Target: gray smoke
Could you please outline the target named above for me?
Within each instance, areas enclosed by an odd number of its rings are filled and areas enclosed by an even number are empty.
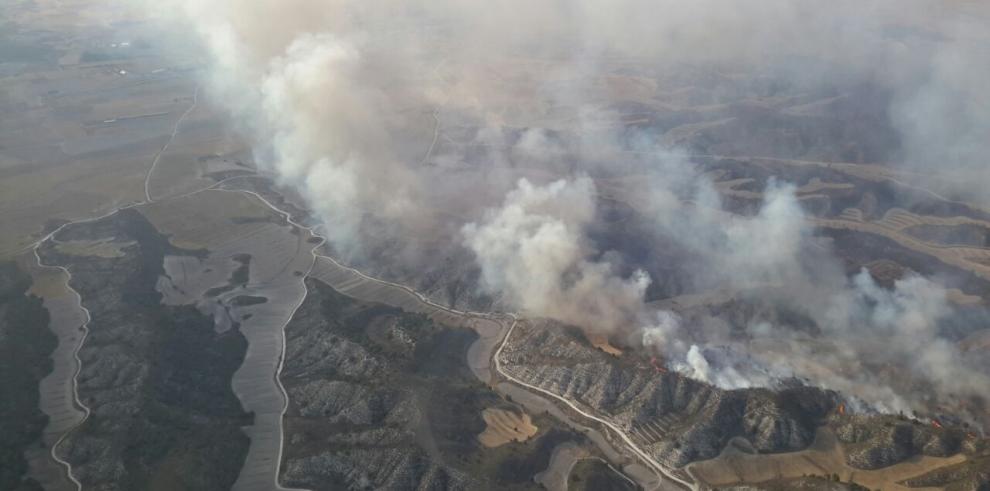
[[[597,332],[610,333],[634,323],[643,306],[643,298],[650,281],[646,273],[638,269],[628,280],[618,277],[609,262],[589,260],[596,251],[589,250],[584,230],[595,217],[595,191],[593,182],[585,176],[570,180],[559,180],[542,187],[534,186],[524,179],[519,181],[517,188],[508,194],[501,208],[489,210],[481,224],[471,223],[464,226],[465,245],[474,252],[481,266],[483,286],[493,293],[505,293],[509,303],[526,313],[553,318]]]
[[[770,184],[759,212],[752,217],[724,216],[705,220],[716,212],[687,214],[692,220],[665,223],[679,240],[716,263],[720,285],[729,285],[741,300],[782,305],[813,320],[815,331],[782,322],[776,324],[754,319],[747,324],[730,323],[722,319],[703,317],[688,325],[674,312],[662,311],[647,319],[640,333],[642,345],[665,357],[671,367],[689,376],[729,389],[776,385],[795,378],[838,391],[885,411],[930,411],[931,398],[950,406],[982,397],[990,383],[985,361],[979,353],[967,353],[942,333],[942,326],[955,314],[945,287],[914,272],[896,281],[891,289],[880,288],[866,269],[847,280],[836,259],[826,252],[807,245],[812,231],[791,188]],[[717,200],[717,195],[701,190],[695,203]],[[713,202],[704,210],[716,209]]]
[[[986,162],[990,151],[990,140],[987,136],[990,125],[990,94],[986,89],[990,80],[990,65],[984,62],[990,54],[990,35],[986,28],[990,10],[985,3],[971,2],[933,18],[929,42],[916,46],[924,52],[924,62],[919,73],[897,85],[898,99],[893,106],[892,117],[904,140],[903,163],[908,169],[922,173],[918,180],[937,172],[944,181],[940,187],[946,195],[976,201],[984,207],[990,206],[990,197],[984,184],[990,176]]]
[[[867,274],[848,279],[826,245],[815,240],[792,184],[771,181],[754,215],[728,214],[712,179],[676,145],[678,135],[628,137],[610,106],[614,93],[662,99],[672,112],[693,93],[668,90],[658,82],[702,72],[704,81],[739,81],[724,91],[743,93],[771,78],[802,91],[873,84],[890,94],[889,122],[897,129],[904,169],[949,175],[938,184],[949,194],[983,199],[990,118],[986,4],[927,0],[769,0],[751,3],[726,0],[597,0],[526,2],[283,0],[234,1],[170,0],[152,4],[181,29],[191,25],[209,57],[209,90],[253,136],[259,163],[302,191],[326,225],[333,247],[350,259],[380,249],[381,244],[404,244],[397,260],[426,268],[436,260],[424,250],[472,257],[481,274],[481,289],[529,315],[552,317],[596,332],[623,333],[664,354],[671,365],[694,377],[725,387],[769,385],[790,376],[841,390],[888,409],[919,407],[914,394],[935,394],[944,399],[968,397],[989,386],[982,370],[942,336],[937,326],[952,314],[941,286],[917,275],[900,280],[892,291],[877,287]],[[817,331],[781,322],[681,318],[645,302],[651,278],[607,245],[592,239],[592,231],[606,228],[599,202],[605,195],[650,215],[654,231],[701,259],[691,273],[694,288],[723,288],[745,300],[759,299],[792,308],[814,321]],[[906,363],[925,389],[897,386],[883,372],[883,366]],[[649,66],[649,76],[629,77],[618,90],[611,74],[630,61]],[[612,192],[615,175],[637,180]],[[703,100],[715,109],[721,100]]]

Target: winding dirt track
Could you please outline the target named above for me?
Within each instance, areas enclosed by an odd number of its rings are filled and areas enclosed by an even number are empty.
[[[149,203],[153,202],[154,200],[150,192],[150,182],[153,176],[155,170],[164,153],[166,152],[178,133],[181,125],[191,112],[196,109],[198,102],[199,87],[197,86],[194,90],[192,103],[189,107],[178,119],[175,124],[168,140],[155,156],[145,178],[144,183],[145,200]]]
[[[66,267],[44,265],[35,247],[34,254],[38,271],[33,271],[31,276],[46,275],[53,271],[57,276],[57,285],[49,285],[47,289],[58,287],[59,293],[49,291],[43,298],[45,308],[49,311],[51,328],[58,338],[58,344],[53,355],[53,371],[40,382],[40,408],[48,418],[41,440],[48,450],[47,455],[28,458],[31,476],[40,482],[46,490],[82,489],[82,483],[73,475],[71,465],[57,455],[56,450],[72,429],[76,428],[89,417],[90,409],[79,400],[77,378],[81,368],[81,360],[78,354],[89,332],[87,328],[91,318],[89,310],[82,305],[82,298],[70,285],[72,275]],[[53,469],[49,462],[41,459],[49,456],[60,469]]]
[[[65,223],[24,249],[34,255],[35,264],[41,271],[50,268],[60,270],[65,276],[64,288],[68,294],[75,297],[75,309],[82,314],[84,319],[76,327],[69,318],[53,329],[60,343],[53,354],[55,370],[41,381],[42,400],[41,409],[50,418],[43,432],[43,444],[50,445],[48,452],[52,460],[64,468],[64,477],[79,491],[83,486],[73,474],[71,464],[58,456],[58,447],[72,431],[88,419],[91,410],[79,399],[77,377],[81,370],[81,361],[78,354],[88,334],[87,326],[91,319],[89,310],[82,305],[82,296],[70,286],[71,272],[63,266],[50,266],[43,264],[38,251],[40,247],[68,226],[95,222],[114,215],[120,211],[154,202],[149,192],[149,183],[155,167],[178,133],[182,123],[197,105],[199,86],[193,92],[193,103],[177,120],[168,140],[154,158],[144,181],[146,201],[131,204],[116,208],[100,216]],[[32,472],[56,489],[64,488],[65,481],[55,479],[47,465],[29,457]],[[46,307],[52,307],[52,303],[62,303],[54,296],[44,299]],[[76,341],[72,331],[76,329],[83,334]],[[59,312],[59,317],[71,317],[71,312]],[[71,397],[65,397],[65,393],[71,393]],[[59,396],[60,387],[63,395]],[[66,356],[70,351],[71,357]]]

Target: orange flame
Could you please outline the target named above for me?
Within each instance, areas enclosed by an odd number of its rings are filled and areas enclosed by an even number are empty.
[[[651,364],[658,373],[666,373],[668,372],[666,368],[662,367],[658,362],[657,357],[655,357],[655,356],[651,358]]]
[[[843,403],[841,403],[838,407],[837,411],[839,415],[845,415],[845,404]]]
[[[943,428],[942,424],[937,420],[933,419],[932,422],[932,426],[937,429],[939,429]]]

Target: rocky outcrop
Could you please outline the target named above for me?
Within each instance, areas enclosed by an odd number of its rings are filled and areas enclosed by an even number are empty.
[[[533,477],[548,468],[554,448],[566,442],[581,444],[586,438],[546,415],[531,414],[534,433],[523,441],[509,441],[492,448],[478,439],[488,426],[482,415],[495,411],[518,413],[523,409],[479,381],[468,364],[468,350],[479,337],[475,331],[367,300],[359,300],[340,293],[318,279],[308,278],[308,294],[286,329],[286,360],[280,377],[291,401],[284,418],[286,439],[280,483],[288,487],[302,487],[315,490],[360,489],[538,489]]]
[[[428,430],[428,407],[414,386],[422,383],[422,379],[408,377],[415,371],[417,346],[429,343],[428,338],[436,334],[434,326],[415,315],[409,315],[388,307],[352,300],[313,280],[307,280],[309,294],[286,330],[286,360],[281,377],[289,396],[290,406],[285,416],[287,442],[281,480],[287,486],[318,490],[355,489],[470,489],[478,480],[448,464],[437,449],[423,446]],[[456,383],[463,374],[455,372],[448,375]]]
[[[660,460],[674,466],[717,456],[732,437],[743,437],[759,452],[783,452],[803,449],[813,442],[816,429],[836,404],[837,396],[833,393],[806,387],[788,388],[776,392],[761,389],[725,391],[674,373],[661,373],[645,360],[614,357],[592,348],[577,331],[546,321],[528,321],[519,324],[502,354],[503,367],[514,377],[577,402],[627,428],[634,438]]]
[[[924,455],[934,457],[948,457],[964,450],[965,433],[954,429],[940,429],[918,422],[891,416],[858,416],[849,418],[834,427],[835,434],[845,447],[847,461],[850,466],[862,469],[878,469],[899,463],[917,455]]]
[[[990,489],[990,470],[975,469],[972,464],[963,464],[937,470],[906,480],[905,484],[911,487],[944,487],[952,485],[952,489],[969,490],[977,490]]]

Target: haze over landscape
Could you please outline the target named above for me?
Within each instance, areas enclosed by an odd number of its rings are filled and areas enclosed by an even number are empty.
[[[499,2],[296,0],[16,0],[0,12],[0,230],[0,367],[7,386],[0,393],[0,489],[985,489],[990,486],[990,325],[990,165],[990,139],[990,4],[966,1],[654,0]]]

